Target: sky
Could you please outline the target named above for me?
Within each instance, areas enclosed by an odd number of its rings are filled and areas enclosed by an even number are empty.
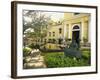
[[[46,15],[51,16],[51,19],[54,21],[58,21],[64,18],[64,13],[58,12],[45,12]]]
[[[52,20],[56,22],[57,21],[62,20],[64,17],[64,13],[58,12],[42,12],[41,10],[41,13],[46,14],[44,15],[50,16]],[[24,19],[30,22],[31,20],[31,19],[27,17]],[[27,11],[24,11],[25,14]]]

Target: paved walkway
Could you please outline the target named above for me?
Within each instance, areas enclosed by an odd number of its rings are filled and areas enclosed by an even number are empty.
[[[46,68],[46,65],[45,65],[43,56],[40,55],[40,51],[35,52],[33,51],[30,55],[24,58],[25,62],[24,65],[24,69],[28,69],[39,68]]]

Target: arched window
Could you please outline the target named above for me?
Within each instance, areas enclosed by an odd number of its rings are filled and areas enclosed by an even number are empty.
[[[74,29],[79,29],[79,26],[77,25],[72,28]]]

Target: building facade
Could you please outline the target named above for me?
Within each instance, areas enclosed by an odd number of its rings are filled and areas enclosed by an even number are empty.
[[[62,25],[57,25],[55,26],[49,26],[47,33],[47,37],[45,38],[49,41],[47,42],[53,42],[54,43],[58,42],[60,45],[61,41],[59,40],[64,39],[65,35],[64,37],[64,26]]]
[[[76,40],[76,43],[80,38],[80,41],[81,43],[85,41],[83,40],[87,40],[88,43],[92,42],[91,41],[91,39],[90,32],[91,34],[90,30],[91,26],[90,28],[90,20],[91,22],[90,18],[90,14],[84,13],[65,13],[64,16],[64,20],[65,20],[64,24],[65,28],[64,30],[66,30],[64,34],[65,34],[67,38],[69,38],[73,40]]]
[[[51,49],[55,48],[51,46],[53,45],[54,46],[57,48],[59,47],[56,45],[60,44],[63,44],[69,40],[72,42],[72,41],[76,41],[76,43],[81,45],[81,47],[83,46],[84,48],[84,44],[85,42],[85,47],[89,47],[90,48],[91,39],[90,30],[91,32],[91,27],[90,23],[91,19],[90,20],[91,15],[86,13],[64,13],[64,20],[62,24],[52,25],[50,26],[49,24],[47,32],[47,36],[44,38],[46,42],[50,43],[54,43],[52,44],[48,44],[47,47],[49,48],[53,48]]]
[[[92,42],[91,41],[90,32],[91,34],[90,30],[91,26],[90,28],[90,14],[84,13],[64,13],[64,20],[63,24],[54,26],[49,26],[49,29],[48,30],[46,39],[50,41],[50,40],[55,39],[56,39],[56,40],[61,38],[62,39],[67,39],[76,40],[77,43],[79,39],[81,43],[85,41],[83,40],[87,40],[88,43]]]

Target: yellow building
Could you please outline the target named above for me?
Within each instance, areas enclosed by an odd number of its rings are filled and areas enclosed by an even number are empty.
[[[48,28],[47,35],[45,39],[47,42],[52,42],[50,43],[54,42],[52,43],[58,42],[56,43],[60,44],[68,39],[73,40],[77,41],[76,42],[76,43],[80,43],[78,42],[82,43],[86,42],[90,44],[91,39],[90,34],[90,14],[84,13],[64,13],[64,22],[62,24],[56,25],[49,25]]]
[[[81,40],[81,43],[85,41],[83,40],[87,40],[87,41],[89,44],[91,40],[90,35],[90,14],[84,13],[65,13],[64,16],[65,23],[64,24],[66,28],[65,31],[66,29],[65,33],[67,38],[75,39],[77,43],[78,38],[79,39]]]
[[[64,37],[64,26],[62,25],[58,25],[54,26],[49,26],[47,34],[47,37],[45,38],[47,38],[49,42],[55,42],[55,41],[59,43],[60,43],[59,39],[63,39]]]
[[[64,28],[63,30],[64,26],[60,24],[58,25],[56,25],[48,26],[47,35],[45,39],[44,38],[45,42],[49,43],[47,45],[46,43],[46,48],[53,49],[61,49],[58,47],[60,46],[56,44],[61,44],[62,41],[64,37],[63,33],[64,35]]]

